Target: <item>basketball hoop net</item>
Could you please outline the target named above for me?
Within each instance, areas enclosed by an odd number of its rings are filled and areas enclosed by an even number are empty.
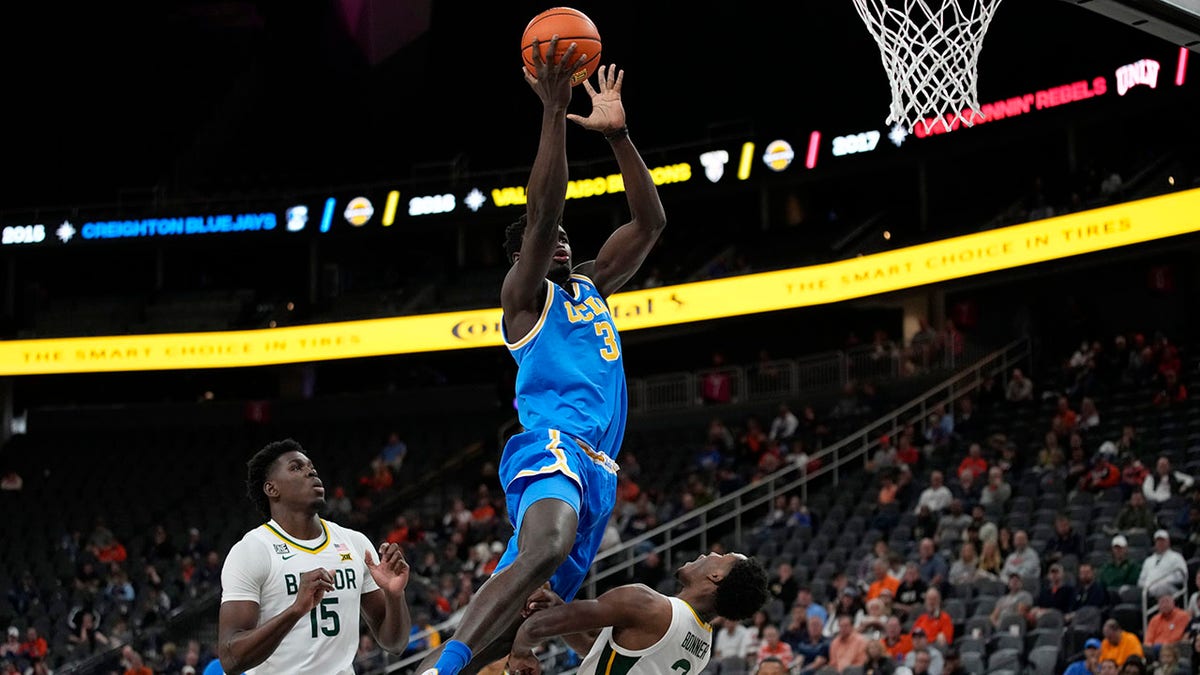
[[[1001,0],[853,0],[858,12],[880,48],[883,64],[888,76],[892,95],[888,123],[901,123],[910,133],[919,121],[927,134],[939,121],[949,132],[954,117],[969,126],[982,119],[977,91],[977,67],[984,36]]]

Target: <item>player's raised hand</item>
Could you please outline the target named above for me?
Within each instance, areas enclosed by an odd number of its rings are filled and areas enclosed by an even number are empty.
[[[527,599],[522,608],[522,616],[527,618],[534,613],[558,605],[565,604],[561,597],[559,596],[546,584],[533,592]]]
[[[332,575],[327,569],[318,568],[301,574],[294,604],[297,609],[303,612],[309,612],[320,603],[326,593],[334,590],[334,580]]]
[[[397,595],[404,591],[408,582],[410,569],[399,544],[389,542],[380,545],[379,552],[379,563],[376,563],[370,550],[365,551],[365,560],[368,570],[381,589],[390,594]]]
[[[560,59],[556,58],[558,38],[556,34],[551,39],[544,53],[538,40],[534,38],[532,44],[532,58],[536,73],[532,75],[527,68],[521,67],[525,80],[538,95],[545,106],[565,106],[570,102],[572,91],[571,78],[587,58],[586,54],[577,54],[577,44],[572,41]]]
[[[597,69],[598,90],[591,85],[590,81],[584,81],[584,87],[591,98],[592,112],[586,117],[574,114],[567,114],[568,119],[588,129],[608,134],[617,131],[626,125],[626,117],[621,98],[621,91],[624,73],[613,64],[607,67],[602,65]]]
[[[505,665],[505,673],[508,675],[540,675],[541,672],[539,659],[531,652],[524,654],[510,654]]]

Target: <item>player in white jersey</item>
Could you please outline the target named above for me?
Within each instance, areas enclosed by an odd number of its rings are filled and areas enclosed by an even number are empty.
[[[324,489],[313,464],[296,441],[289,439],[268,444],[248,461],[248,496],[270,520],[246,534],[230,551],[223,566],[218,653],[224,672],[263,675],[307,673],[350,675],[360,636],[359,623],[360,612],[381,648],[400,654],[408,644],[411,621],[404,592],[410,572],[399,545],[387,543],[378,548],[379,563],[374,561],[372,543],[365,535],[319,518],[319,511],[325,504]]]
[[[551,591],[542,590],[543,598],[531,598],[524,612],[529,614],[517,634],[507,665],[508,675],[540,675],[540,664],[532,649],[548,637],[561,636],[577,652],[587,654],[577,672],[582,675],[699,675],[708,663],[713,639],[711,621],[716,615],[735,622],[751,617],[768,599],[767,574],[759,562],[738,553],[702,555],[681,568],[675,573],[683,588],[672,598],[643,585],[634,584],[617,587],[592,600],[580,600],[556,605]],[[543,609],[547,596],[553,606]]]

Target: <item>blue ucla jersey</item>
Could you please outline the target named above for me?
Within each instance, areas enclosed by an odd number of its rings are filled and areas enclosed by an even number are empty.
[[[519,418],[525,429],[555,429],[586,443],[615,460],[622,442],[627,414],[627,390],[619,336],[604,299],[590,279],[581,275],[571,275],[569,292],[555,283],[546,282],[546,299],[542,314],[530,332],[512,343],[503,327],[505,342],[518,365],[516,389]]]

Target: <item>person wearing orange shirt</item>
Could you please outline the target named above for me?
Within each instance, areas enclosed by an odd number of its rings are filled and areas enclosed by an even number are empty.
[[[866,647],[868,640],[854,629],[852,616],[843,613],[838,615],[837,619],[838,633],[831,641],[829,647],[829,660],[828,665],[839,672],[850,666],[860,666],[864,664],[867,658]]]
[[[1169,593],[1164,593],[1158,597],[1158,611],[1150,620],[1147,627],[1144,642],[1144,648],[1152,660],[1157,658],[1159,650],[1164,644],[1173,644],[1184,640],[1185,633],[1190,620],[1188,613],[1178,609],[1173,596]]]
[[[957,470],[957,475],[961,475],[964,470],[971,470],[974,476],[982,476],[987,474],[988,468],[988,462],[982,457],[982,449],[979,443],[972,443],[969,447],[968,454],[960,463]]]
[[[885,635],[882,642],[886,651],[896,663],[903,663],[907,655],[913,648],[911,636],[902,632],[902,625],[899,619],[893,615],[885,625]]]
[[[1104,639],[1101,644],[1100,662],[1110,659],[1122,665],[1129,656],[1134,655],[1145,658],[1142,645],[1135,634],[1122,629],[1119,623],[1114,619],[1108,619],[1103,625],[1102,632]]]
[[[866,597],[868,601],[879,597],[885,589],[891,592],[891,594],[894,598],[898,589],[900,580],[890,575],[886,559],[877,558],[873,563],[872,568],[875,579],[869,585]]]
[[[937,588],[929,588],[926,593],[925,604],[926,611],[913,622],[913,630],[923,629],[932,644],[939,646],[944,646],[952,643],[954,638],[954,628],[952,616],[942,610],[941,595]]]

